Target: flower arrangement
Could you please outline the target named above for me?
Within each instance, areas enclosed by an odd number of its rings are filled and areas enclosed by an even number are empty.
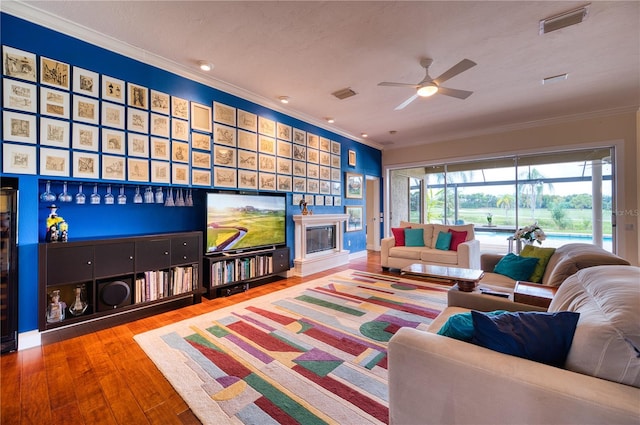
[[[537,222],[529,226],[524,227],[520,228],[515,232],[514,237],[516,239],[522,239],[529,243],[537,242],[542,245],[542,241],[546,239],[546,235],[542,229],[539,226]]]

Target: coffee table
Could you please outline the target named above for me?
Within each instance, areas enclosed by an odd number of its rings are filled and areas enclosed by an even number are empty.
[[[419,263],[415,263],[401,269],[401,274],[406,275],[411,275],[449,281],[458,285],[459,290],[466,292],[471,292],[476,286],[479,281],[484,275],[484,271],[480,270],[452,267],[437,266]]]

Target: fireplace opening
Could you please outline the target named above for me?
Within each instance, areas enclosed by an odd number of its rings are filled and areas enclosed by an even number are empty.
[[[334,250],[336,247],[336,236],[335,225],[329,225],[325,226],[306,227],[306,254],[308,254],[330,250]]]

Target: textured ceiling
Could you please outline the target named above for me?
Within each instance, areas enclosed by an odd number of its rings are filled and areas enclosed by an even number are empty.
[[[584,23],[539,36],[538,20],[588,4],[574,1],[499,1],[327,2],[305,1],[284,2],[154,1],[26,1],[20,6],[36,8],[168,60],[195,73],[215,87],[238,87],[268,104],[284,94],[292,99],[283,111],[317,119],[334,116],[336,123],[323,126],[359,138],[364,131],[369,135],[369,143],[389,149],[532,125],[537,122],[637,109],[640,104],[640,1],[592,1]],[[415,93],[412,88],[378,87],[379,81],[418,82],[425,76],[419,62],[423,56],[435,59],[429,73],[434,78],[466,57],[478,65],[442,84],[447,87],[475,91],[466,101],[438,94],[430,98],[419,98],[400,112],[393,109]],[[349,86],[358,95],[338,101],[331,93]],[[541,79],[568,72],[567,81],[542,86]],[[205,74],[195,69],[199,59],[212,62],[216,68]]]

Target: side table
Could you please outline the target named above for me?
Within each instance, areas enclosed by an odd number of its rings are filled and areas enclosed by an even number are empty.
[[[558,288],[543,285],[535,283],[527,282],[517,281],[514,290],[514,301],[547,309],[556,293]]]

